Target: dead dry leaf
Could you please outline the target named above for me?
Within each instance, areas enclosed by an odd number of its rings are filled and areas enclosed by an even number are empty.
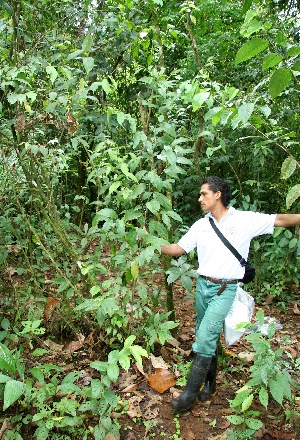
[[[137,440],[137,438],[135,434],[131,431],[129,431],[126,436],[125,438],[124,436],[124,440]]]
[[[67,355],[71,355],[75,352],[82,348],[83,344],[81,341],[72,341],[64,347]]]
[[[245,361],[249,362],[253,361],[254,355],[254,353],[252,352],[241,352],[237,354],[240,359],[246,360]]]
[[[63,347],[63,345],[55,343],[56,342],[49,340],[45,340],[47,341],[44,341],[45,346],[51,350],[51,351],[58,352],[62,351]]]
[[[295,302],[293,309],[293,313],[296,315],[300,315],[300,311],[298,307],[298,304]]]
[[[11,277],[12,276],[17,273],[17,271],[14,267],[10,266],[9,266],[5,269],[5,273],[9,276]]]
[[[108,433],[104,438],[104,440],[120,440],[120,436],[119,434],[115,435],[114,435],[110,433]]]
[[[155,357],[154,355],[150,355],[149,358],[153,367],[153,368],[158,369],[164,369],[168,370],[170,367],[164,360],[162,357]]]
[[[190,430],[192,429],[187,428],[185,433],[184,434],[183,438],[185,439],[183,440],[196,440],[195,434]]]
[[[218,428],[224,430],[229,428],[231,424],[229,421],[230,420],[224,419],[223,419],[221,423],[218,426]]]
[[[148,377],[148,381],[151,388],[160,393],[162,393],[166,391],[172,387],[176,385],[176,381],[172,373],[171,373],[167,370],[166,369],[158,368],[155,373],[149,375]]]
[[[48,297],[47,298],[47,302],[44,311],[45,319],[48,323],[51,318],[53,311],[57,304],[59,304],[60,301],[57,299],[50,296]]]
[[[21,250],[21,246],[13,245],[5,245],[5,248],[9,251],[7,252],[11,253],[15,255],[18,255]]]
[[[289,352],[291,355],[293,359],[297,359],[298,355],[297,351],[293,348],[289,346],[285,346],[284,349],[284,350]]]
[[[143,366],[137,363],[136,362],[135,367],[144,377],[147,377],[146,373],[144,371]]]

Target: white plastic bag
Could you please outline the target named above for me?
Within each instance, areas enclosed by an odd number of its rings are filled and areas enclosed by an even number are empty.
[[[254,310],[254,298],[245,291],[239,286],[238,286],[236,295],[233,303],[225,319],[224,326],[224,331],[225,343],[228,348],[231,345],[241,338],[245,334],[246,329],[242,329],[238,330],[235,329],[236,325],[242,322],[251,322],[252,317]]]

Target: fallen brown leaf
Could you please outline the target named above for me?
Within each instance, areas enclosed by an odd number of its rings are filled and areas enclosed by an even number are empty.
[[[224,430],[229,428],[231,424],[229,421],[230,420],[224,419],[223,419],[221,424],[218,425],[218,428]]]
[[[184,434],[184,440],[196,440],[195,434],[188,428]]]
[[[296,315],[300,315],[300,311],[298,307],[298,304],[295,302],[293,309],[293,313]]]
[[[160,393],[162,393],[174,386],[175,386],[176,382],[174,377],[172,373],[171,373],[167,370],[166,369],[158,368],[154,374],[150,374],[148,377],[148,381],[151,388]]]
[[[45,307],[44,312],[46,322],[50,322],[49,321],[52,315],[53,311],[53,310],[55,307],[59,302],[59,300],[54,298],[50,296],[48,297],[47,298],[47,303]]]
[[[82,348],[83,344],[81,341],[73,341],[71,342],[65,346],[65,348],[66,354],[71,355],[75,352]]]

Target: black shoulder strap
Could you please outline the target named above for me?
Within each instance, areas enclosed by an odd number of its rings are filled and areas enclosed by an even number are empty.
[[[211,225],[215,232],[224,244],[233,254],[239,261],[242,266],[245,266],[247,262],[232,245],[224,236],[215,224],[215,223],[212,218],[213,217],[209,217],[209,220]]]

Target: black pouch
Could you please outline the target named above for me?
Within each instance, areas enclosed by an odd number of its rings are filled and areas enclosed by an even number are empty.
[[[255,269],[251,264],[250,262],[246,262],[245,268],[245,272],[244,276],[240,281],[245,284],[246,284],[254,280],[256,274],[256,270]]]

